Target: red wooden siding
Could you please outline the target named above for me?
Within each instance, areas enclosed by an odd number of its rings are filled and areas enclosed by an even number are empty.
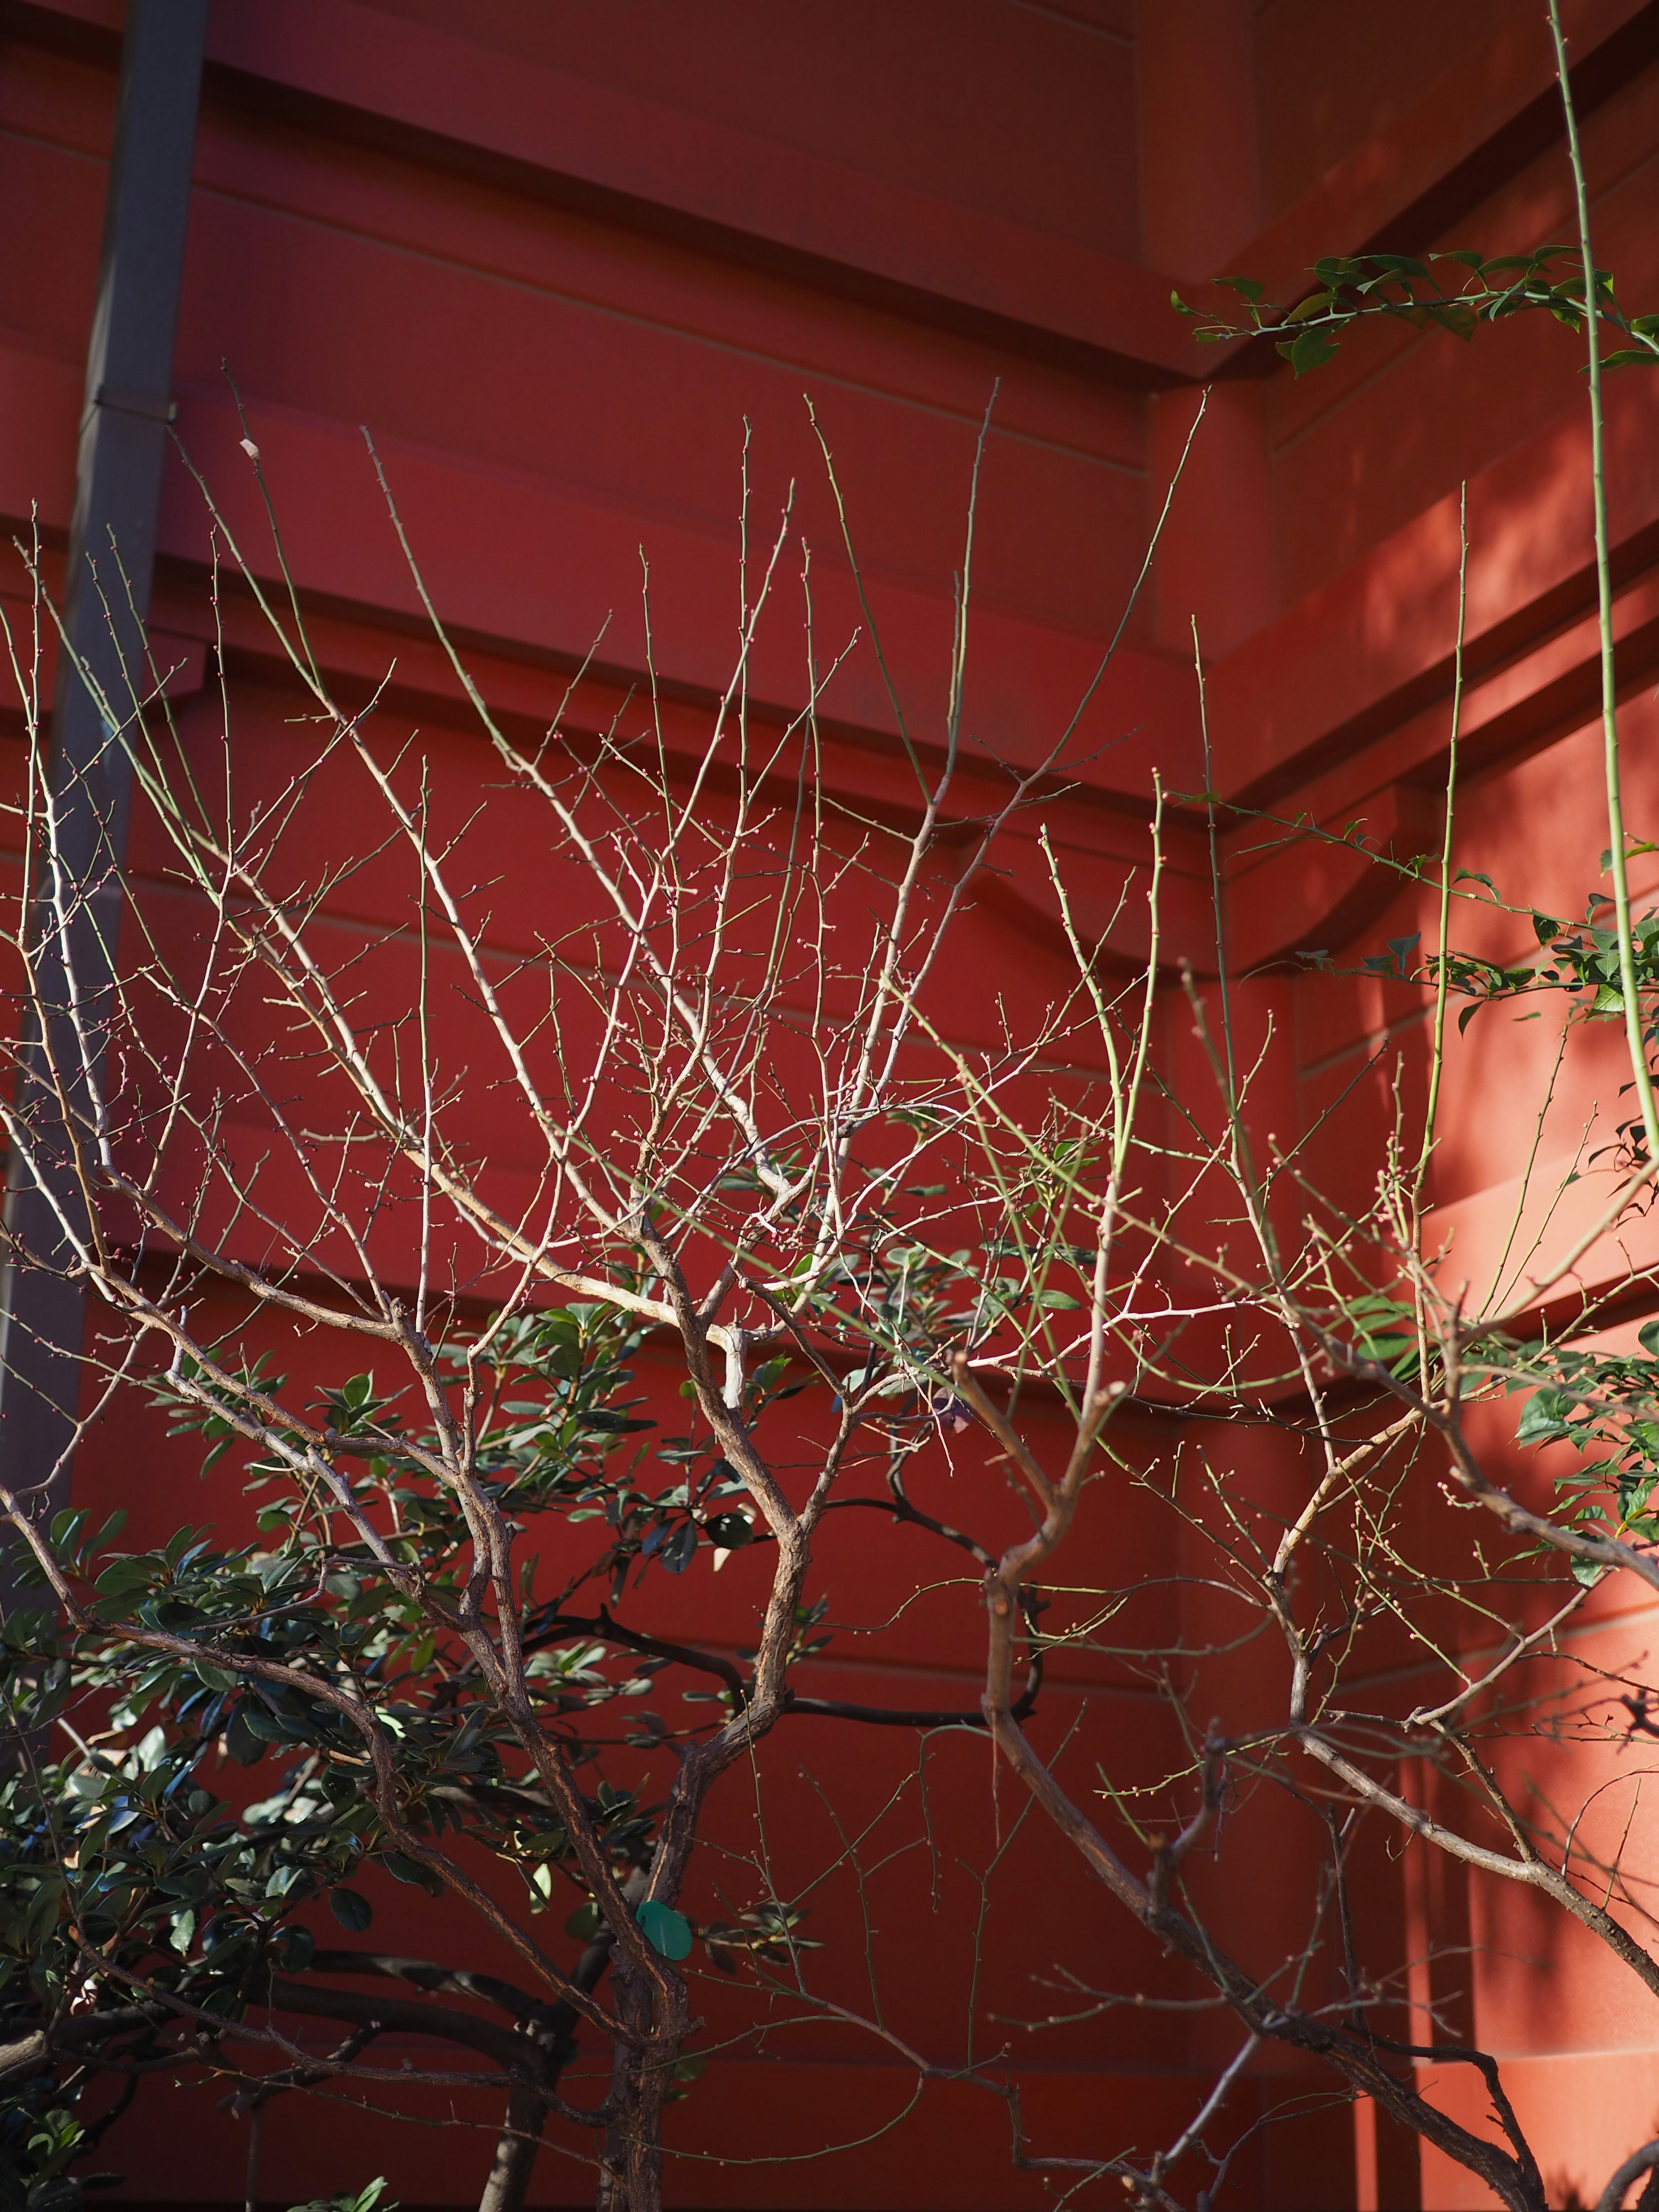
[[[1541,12],[1425,0],[215,0],[176,368],[180,438],[261,569],[271,565],[227,371],[246,404],[325,665],[349,689],[397,666],[387,726],[426,731],[436,772],[458,794],[485,772],[449,670],[418,627],[359,427],[367,424],[439,604],[494,706],[544,722],[603,631],[576,726],[601,727],[643,672],[643,560],[672,738],[688,749],[730,665],[744,423],[759,535],[793,483],[793,532],[812,544],[819,623],[847,635],[858,611],[806,414],[808,395],[833,446],[886,649],[922,742],[937,745],[975,436],[996,387],[979,524],[968,718],[977,739],[1028,763],[1045,755],[1117,623],[1212,362],[1167,305],[1171,283],[1204,298],[1203,278],[1255,272],[1284,296],[1315,254],[1376,244],[1515,251],[1563,233],[1570,207]],[[1155,768],[1177,793],[1204,776],[1190,668],[1194,614],[1210,663],[1214,777],[1239,799],[1425,849],[1443,781],[1458,556],[1457,498],[1468,478],[1470,689],[1464,731],[1474,771],[1458,857],[1577,912],[1606,833],[1598,818],[1586,434],[1575,343],[1551,322],[1517,319],[1471,348],[1395,328],[1360,333],[1334,366],[1296,383],[1275,363],[1214,392],[1150,586],[1084,724],[1085,766],[1049,819],[1079,880],[1085,927],[1138,865]],[[71,498],[121,10],[116,0],[0,0],[0,509],[62,552]],[[1043,2200],[1007,2163],[1006,2117],[959,2086],[823,2165],[718,2163],[851,2141],[901,2110],[909,2078],[863,2041],[816,2029],[786,2059],[713,2068],[678,2112],[672,2202],[997,2209]],[[1420,1953],[1428,1930],[1467,1928],[1479,1953],[1462,2002],[1563,2185],[1599,2185],[1609,2147],[1597,2114],[1659,2099],[1659,2033],[1577,1937],[1545,1936],[1513,1897],[1378,1854],[1362,1901],[1379,1954]],[[1582,0],[1566,11],[1583,61],[1599,256],[1641,307],[1659,305],[1659,0]],[[1041,2046],[1025,2116],[1048,2148],[1073,2153],[1169,2138],[1227,2030],[1125,2009]],[[1659,835],[1659,386],[1611,386],[1611,461],[1632,812]],[[1424,896],[1334,855],[1263,857],[1248,824],[1228,838],[1232,949],[1241,967],[1426,926]],[[1027,2018],[1044,2008],[1030,1978],[1067,1951],[1103,1987],[1161,1971],[1034,1832],[999,1874],[981,2006]],[[1538,1035],[1498,1018],[1475,1025],[1462,1064],[1480,1067],[1435,1169],[1435,1198],[1474,1268],[1501,1243]],[[1409,1054],[1415,999],[1400,987],[1274,971],[1244,992],[1295,1055],[1263,1126],[1310,1120],[1399,1027]],[[1236,2201],[1307,2211],[1480,2201],[1431,2159],[1420,2196],[1398,2148],[1340,2104],[1291,2148],[1269,2130],[1240,2166]],[[877,1744],[829,1723],[778,1744],[768,1766],[781,1846],[823,1855],[823,1818],[807,1769],[852,1810],[871,1812],[915,1765],[908,1738]],[[921,1858],[894,1873],[878,1915],[908,2034],[942,2052],[968,2005],[971,1957],[941,1927]],[[216,636],[202,503],[181,468],[165,495],[155,624],[177,644],[185,730],[209,744],[220,702],[204,676]],[[119,2201],[228,2202],[242,2138],[207,2096],[141,2110]],[[970,1703],[979,1661],[973,1592],[930,1599],[876,1667],[850,1632],[820,1670],[824,1681]],[[971,919],[975,987],[1046,989],[1062,970],[1043,866],[1029,836]],[[222,611],[234,742],[249,777],[276,779],[305,742],[267,635],[233,592]],[[860,807],[903,796],[894,717],[872,656],[855,653],[826,699],[826,786]],[[82,1492],[170,1526],[197,1510],[188,1455],[110,1431],[82,1455]],[[462,2137],[351,2124],[356,2179],[382,2164],[407,2205],[460,2202],[477,2145]],[[1145,1686],[1103,1659],[1060,1668],[1048,1741],[1087,1702],[1126,1771],[1157,1758]],[[1008,1811],[981,1743],[939,1747],[936,1781],[963,1856],[984,1859]],[[268,2188],[296,2195],[344,2179],[325,2107],[274,2109]],[[1310,1838],[1288,1826],[1230,1910],[1256,1953],[1293,1942],[1291,1881]],[[1167,929],[1171,952],[1213,964],[1201,851],[1189,823],[1177,833]],[[754,1573],[743,1559],[676,1590],[683,1631],[738,1639]],[[825,1543],[837,1611],[873,1620],[904,1586],[896,1551],[875,1582],[844,1528]],[[799,621],[765,630],[754,666],[758,713],[787,720],[803,696]],[[1300,1494],[1295,1453],[1256,1439],[1237,1455],[1240,1491],[1273,1501]],[[1601,1600],[1594,1632],[1610,1659],[1651,1637],[1648,1617]],[[342,926],[380,933],[404,894],[369,874]],[[1272,1706],[1269,1662],[1230,1676],[1231,1726]],[[1315,1170],[1341,1193],[1364,1156],[1352,1138],[1314,1148]],[[578,2203],[587,2179],[550,2153],[537,2185],[545,2203]],[[1386,1065],[1362,1079],[1360,1113],[1380,1131],[1391,1110]],[[1557,1943],[1547,2011],[1513,1961]],[[858,1901],[844,1882],[821,1921],[852,1942]],[[753,1811],[726,1800],[716,1832],[753,1847]],[[1158,1523],[1132,1522],[1133,1542],[1163,1571]],[[502,945],[526,943],[537,917],[503,909]],[[1133,957],[1145,943],[1132,899],[1114,941]],[[349,841],[359,802],[342,786],[333,827]],[[514,821],[501,833],[534,866],[534,831]],[[970,1899],[959,1868],[943,1875],[947,1913]],[[377,954],[390,995],[407,948]],[[1137,1451],[1167,1444],[1168,1424],[1134,1431]]]

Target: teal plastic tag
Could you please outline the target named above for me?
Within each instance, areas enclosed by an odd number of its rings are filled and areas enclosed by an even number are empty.
[[[660,1954],[672,1960],[682,1960],[689,1954],[692,1947],[692,1932],[688,1920],[675,1909],[656,1899],[647,1899],[637,1908],[636,1917],[648,1941]]]

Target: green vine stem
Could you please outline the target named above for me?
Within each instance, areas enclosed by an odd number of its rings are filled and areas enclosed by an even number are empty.
[[[1659,1109],[1646,1054],[1632,929],[1621,784],[1606,486],[1600,328],[1600,290],[1591,247],[1588,185],[1568,68],[1559,0],[1547,0],[1575,191],[1578,241],[1583,262],[1592,447],[1592,487],[1598,610],[1602,735],[1609,841],[1625,1024],[1634,1085],[1641,1112],[1649,1162],[1659,1159]]]
[[[1433,1148],[1444,1061],[1445,1034],[1450,969],[1448,957],[1455,815],[1463,692],[1468,601],[1468,481],[1460,487],[1459,518],[1460,550],[1453,687],[1438,890],[1438,930],[1432,1042],[1422,1144],[1412,1185],[1413,1244],[1415,1248],[1420,1229],[1422,1190]]]

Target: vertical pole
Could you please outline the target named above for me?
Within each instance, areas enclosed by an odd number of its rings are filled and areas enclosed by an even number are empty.
[[[47,1082],[47,1040],[61,1069],[77,1066],[71,1103],[82,1103],[100,1076],[98,1037],[113,969],[131,774],[121,727],[112,726],[80,669],[83,666],[123,726],[146,690],[143,630],[151,587],[208,0],[128,0],[96,303],[90,343],[64,610],[67,646],[60,659],[46,773],[56,819],[55,891],[69,920],[67,963],[50,927],[52,884],[41,856],[42,902],[29,926],[40,955],[40,1005],[26,1010],[18,1077],[18,1097],[47,1141],[53,1194],[73,1218],[79,1209],[65,1127]],[[8,1165],[0,1290],[0,1481],[46,1511],[61,1504],[67,1487],[85,1330],[85,1292],[52,1203],[12,1158]],[[69,969],[83,1009],[89,1009],[93,1054],[86,1056],[69,1021]]]

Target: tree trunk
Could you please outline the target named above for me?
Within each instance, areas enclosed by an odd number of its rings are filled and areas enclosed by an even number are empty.
[[[612,2118],[606,2132],[596,2212],[661,2212],[661,2115],[672,2079],[672,2059],[633,2043],[617,2044],[611,2087]],[[613,2002],[622,2020],[644,2034],[650,2027],[650,1993],[631,1968],[617,1963],[612,1969]]]
[[[526,2084],[511,2091],[492,2168],[480,2201],[479,2212],[522,2212],[550,2107],[546,2097]],[[544,2090],[554,2089],[575,2051],[578,2014],[567,2000],[550,2008],[537,2009],[532,2033],[544,2061]],[[611,1932],[603,1923],[584,1949],[572,1979],[574,1985],[588,1994],[595,1990],[609,1964],[612,1945]]]
[[[526,2085],[512,2089],[492,2167],[480,2200],[479,2212],[524,2212],[528,2187],[549,2109],[544,2100]]]

